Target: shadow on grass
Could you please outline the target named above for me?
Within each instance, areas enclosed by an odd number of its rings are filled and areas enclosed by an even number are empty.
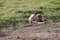
[[[5,37],[9,35],[4,34],[0,34],[0,37]]]

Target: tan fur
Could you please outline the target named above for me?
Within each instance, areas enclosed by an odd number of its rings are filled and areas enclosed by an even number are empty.
[[[30,24],[33,24],[39,22],[45,22],[46,21],[44,17],[42,15],[38,14],[34,15],[33,13],[29,18],[28,20]]]

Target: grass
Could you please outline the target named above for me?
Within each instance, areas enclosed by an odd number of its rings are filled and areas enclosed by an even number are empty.
[[[3,21],[7,21],[5,20],[10,21],[16,21],[14,22],[19,21],[21,22],[19,23],[23,22],[21,23],[26,22],[27,24],[27,20],[28,18],[31,14],[32,13],[27,12],[31,10],[32,11],[36,10],[43,11],[43,14],[46,18],[53,19],[53,18],[58,19],[60,18],[60,0],[0,0],[0,21],[2,22]],[[26,20],[26,21],[25,22],[25,20]]]
[[[53,13],[53,16],[57,16],[57,14],[60,18],[59,14],[60,16],[60,11],[59,13],[60,9],[60,1],[58,0],[0,0],[0,16],[1,14],[0,19],[3,20],[8,20],[9,18],[9,21],[11,17],[14,18],[15,17],[17,19],[21,19],[21,17],[27,16],[29,16],[31,14],[26,12],[28,11],[31,10],[41,10],[45,13],[43,15],[47,17],[51,17]],[[23,11],[23,13],[19,13],[16,11]],[[24,12],[25,12],[25,13],[24,14]],[[28,14],[29,15],[27,15],[27,14]],[[26,18],[27,17],[25,17],[25,18]]]

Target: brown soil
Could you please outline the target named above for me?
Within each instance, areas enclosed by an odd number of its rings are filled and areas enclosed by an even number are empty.
[[[25,27],[18,29],[15,30],[10,32],[5,33],[5,35],[1,34],[0,39],[1,40],[60,40],[60,28],[59,30],[51,31],[50,32],[49,27],[45,26],[47,27],[43,26],[39,26],[35,25],[36,26]]]

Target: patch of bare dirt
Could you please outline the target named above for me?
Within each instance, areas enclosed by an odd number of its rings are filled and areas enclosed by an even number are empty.
[[[40,33],[24,33],[21,35],[22,34],[17,34],[5,37],[0,37],[0,40],[60,40],[60,33],[51,33],[47,32],[44,32]]]
[[[0,40],[60,40],[60,30],[55,30],[54,32],[50,31],[49,32],[50,25],[49,27],[45,26],[40,26],[42,25],[38,26],[35,26],[25,27],[18,29],[15,30],[10,32],[4,33],[8,35],[9,36],[0,37]],[[57,32],[56,33],[56,31],[57,31]],[[2,35],[1,34],[1,36],[2,36]]]

